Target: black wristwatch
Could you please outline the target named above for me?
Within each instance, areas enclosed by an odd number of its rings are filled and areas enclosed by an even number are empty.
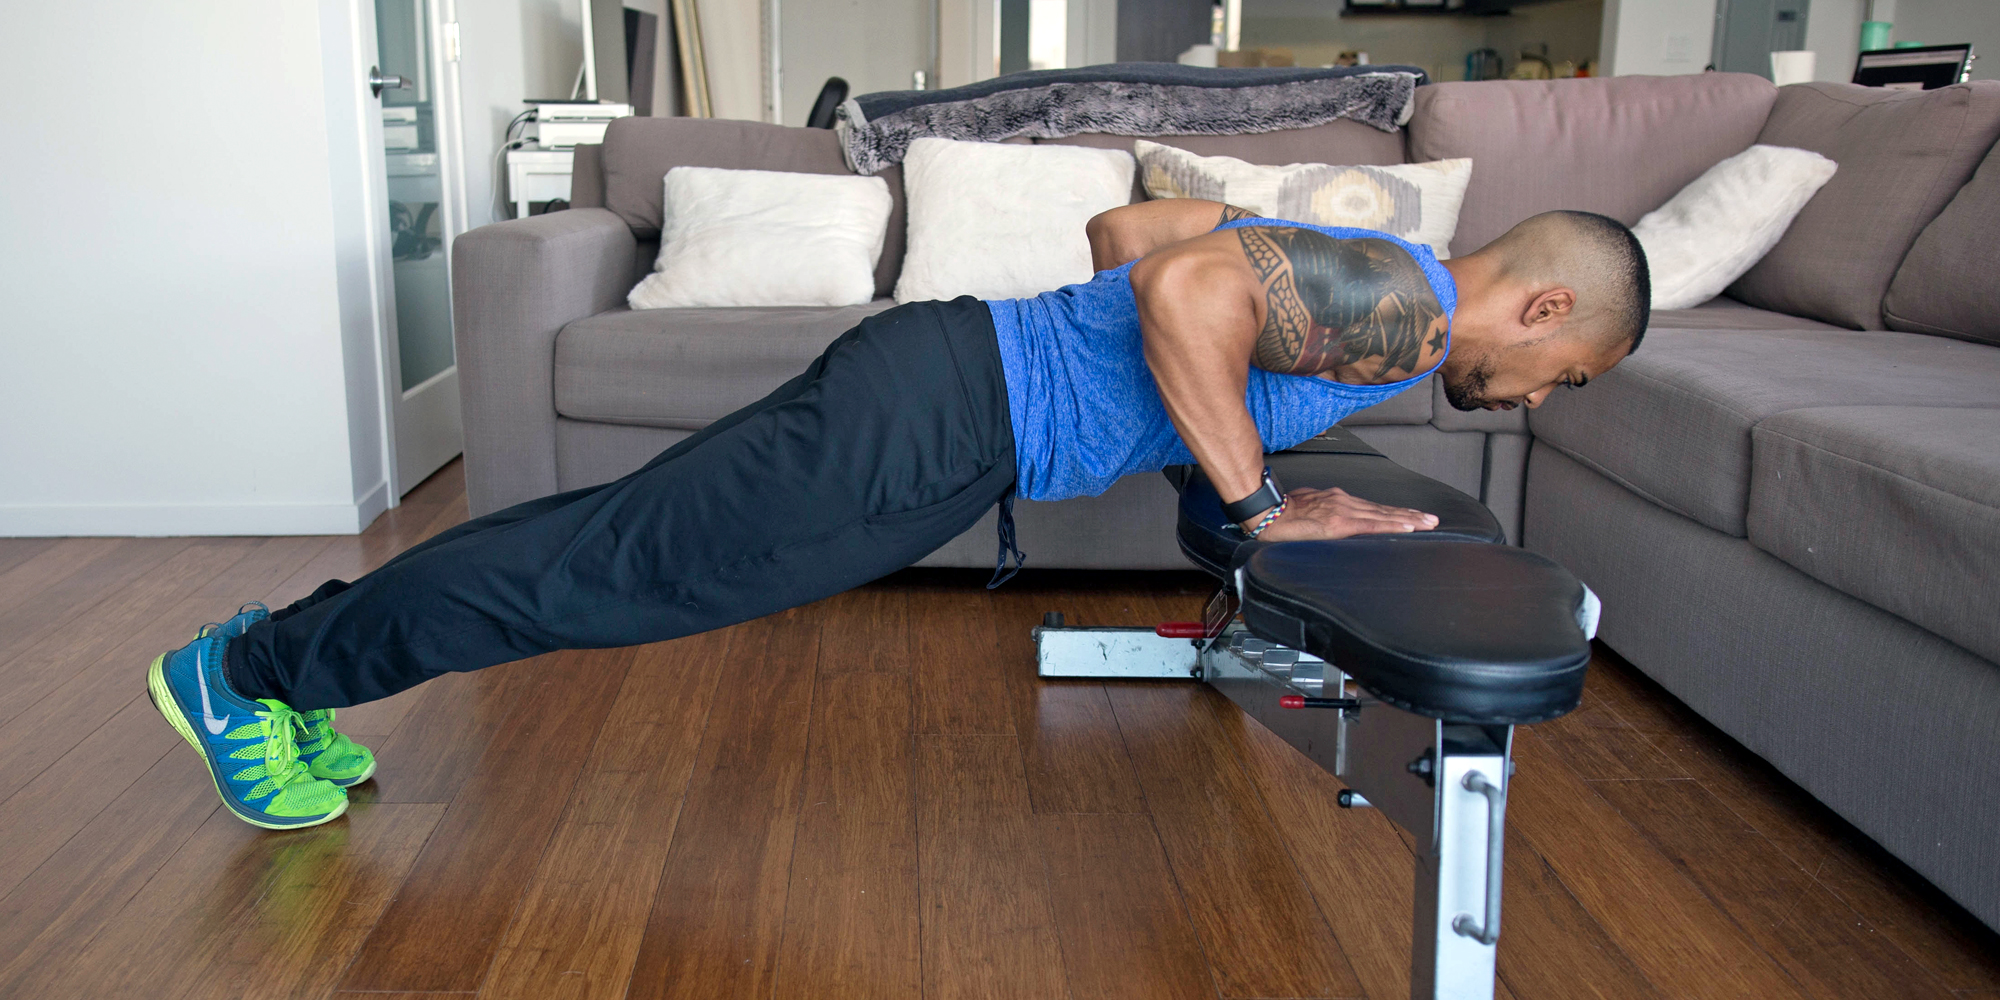
[[[1231,503],[1224,503],[1222,508],[1225,515],[1231,522],[1240,524],[1281,503],[1284,496],[1274,481],[1268,465],[1264,470],[1262,483],[1259,488],[1247,497]]]

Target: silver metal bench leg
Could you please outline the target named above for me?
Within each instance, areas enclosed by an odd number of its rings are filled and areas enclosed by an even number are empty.
[[[1260,640],[1233,625],[1212,639],[1162,638],[1149,629],[1065,627],[1053,624],[1035,629],[1040,676],[1116,679],[1197,679],[1206,682],[1349,787],[1340,804],[1377,808],[1414,835],[1418,843],[1411,984],[1412,1000],[1490,1000],[1494,992],[1496,946],[1500,922],[1506,792],[1511,776],[1512,726],[1455,725],[1402,710],[1350,689],[1347,676],[1317,657]]]
[[[1415,998],[1488,998],[1493,997],[1503,863],[1505,790],[1508,759],[1504,751],[1493,753],[1445,752],[1437,776],[1436,836],[1417,859],[1411,996]]]

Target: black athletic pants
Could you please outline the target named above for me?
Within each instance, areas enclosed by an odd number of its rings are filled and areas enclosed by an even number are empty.
[[[351,705],[384,697],[443,673],[473,670],[558,649],[612,647],[664,640],[727,626],[830,596],[907,566],[972,526],[988,508],[1003,500],[1002,537],[1009,549],[1015,450],[998,344],[987,306],[968,296],[951,302],[912,303],[873,316],[834,341],[807,370],[763,399],[712,424],[619,481],[535,500],[470,521],[421,544],[351,584],[335,580],[231,642],[227,659],[231,681],[244,695],[281,699],[300,711]]]

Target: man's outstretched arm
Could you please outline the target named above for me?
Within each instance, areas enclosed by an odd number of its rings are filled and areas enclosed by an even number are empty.
[[[1260,486],[1263,468],[1263,441],[1244,401],[1251,364],[1297,374],[1318,374],[1311,363],[1302,364],[1309,349],[1289,323],[1269,323],[1274,301],[1268,271],[1252,262],[1238,231],[1175,243],[1138,261],[1131,273],[1146,357],[1168,414],[1181,437],[1226,502],[1247,497]],[[1292,507],[1261,536],[1270,540],[1343,537],[1366,533],[1423,530],[1436,526],[1436,518],[1419,512],[1370,503],[1339,490],[1291,490]],[[1363,274],[1320,276],[1349,286],[1370,280]],[[1292,296],[1307,282],[1292,284]],[[1317,351],[1322,359],[1335,352]],[[1385,288],[1379,297],[1393,299]]]
[[[1224,222],[1254,216],[1247,210],[1217,202],[1198,199],[1157,199],[1114,208],[1093,217],[1085,227],[1092,251],[1093,271],[1107,270],[1141,258],[1157,249],[1205,234]]]

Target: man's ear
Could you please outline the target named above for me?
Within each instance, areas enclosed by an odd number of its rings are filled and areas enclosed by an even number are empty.
[[[1558,287],[1540,293],[1531,298],[1521,317],[1522,325],[1532,328],[1545,324],[1562,322],[1571,315],[1575,307],[1576,296],[1573,290],[1565,287]]]

